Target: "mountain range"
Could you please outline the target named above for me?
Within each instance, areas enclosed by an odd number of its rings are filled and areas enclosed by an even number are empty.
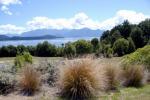
[[[100,37],[103,31],[104,30],[93,30],[86,28],[82,28],[84,29],[60,29],[62,30],[54,29],[39,29],[31,31],[25,32],[19,35],[17,34],[12,34],[0,35],[0,40],[29,40],[42,39],[46,39],[61,38],[76,37]]]

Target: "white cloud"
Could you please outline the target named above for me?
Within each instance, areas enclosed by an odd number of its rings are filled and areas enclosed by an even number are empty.
[[[41,29],[45,28],[49,29],[47,28],[58,29],[77,29],[86,28],[97,29],[98,27],[98,22],[94,21],[87,16],[87,15],[83,13],[79,13],[77,14],[73,17],[68,19],[62,18],[58,19],[54,19],[46,17],[37,17],[33,18],[33,20],[27,22],[27,26],[31,29]]]
[[[19,34],[27,30],[23,27],[19,27],[14,25],[8,24],[4,25],[0,25],[0,34],[9,34],[7,33],[12,34]]]
[[[4,5],[17,4],[21,4],[21,1],[19,0],[0,0],[0,4]]]
[[[138,13],[134,11],[124,10],[120,10],[111,18],[107,19],[103,21],[102,22],[93,20],[88,16],[84,13],[79,13],[74,16],[73,17],[68,19],[66,18],[62,18],[56,19],[40,16],[39,17],[35,17],[31,20],[26,22],[25,25],[26,23],[25,27],[20,27],[13,25],[7,24],[9,25],[0,25],[0,34],[9,33],[20,33],[26,31],[38,29],[78,29],[85,28],[96,29],[100,29],[107,30],[112,28],[117,25],[122,23],[124,20],[128,20],[129,22],[133,24],[137,24],[142,21],[146,19],[146,18],[150,18],[150,16],[149,15],[145,15],[141,13]]]
[[[33,18],[33,20],[27,22],[27,26],[29,26],[31,30],[32,29],[41,29],[45,28],[49,29],[47,28],[58,29],[79,29],[83,28],[98,29],[104,29],[104,30],[113,28],[116,25],[121,24],[124,20],[128,20],[129,22],[133,24],[137,24],[142,21],[146,19],[146,18],[150,18],[150,16],[142,14],[143,13],[138,13],[134,11],[125,10],[121,10],[117,12],[116,15],[111,18],[105,20],[101,22],[95,21],[90,18],[84,13],[79,13],[74,16],[74,17],[68,19],[62,18],[58,19],[54,19],[46,17],[37,17]]]
[[[12,12],[10,12],[8,7],[6,6],[2,6],[1,9],[5,14],[12,15]]]
[[[117,12],[115,16],[104,21],[100,23],[100,28],[103,29],[110,29],[114,27],[116,25],[121,24],[124,20],[128,20],[129,22],[133,24],[137,24],[142,21],[146,19],[146,18],[150,18],[150,16],[149,15],[145,15],[141,13],[138,13],[134,11],[125,10],[121,10]]]
[[[10,5],[17,4],[21,4],[22,3],[21,0],[0,0],[0,5],[2,5],[1,8],[1,12],[2,10],[5,14],[12,15],[12,13],[9,9],[8,6]]]

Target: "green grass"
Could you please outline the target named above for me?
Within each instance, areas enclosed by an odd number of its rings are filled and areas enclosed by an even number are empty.
[[[60,57],[33,57],[33,62],[37,63],[38,62],[44,60],[53,61],[58,60],[62,60],[64,58]],[[0,64],[13,64],[14,62],[15,57],[0,57]]]
[[[150,100],[150,85],[146,85],[146,86],[139,88],[123,88],[118,91],[120,92],[116,92],[108,94],[104,96],[102,96],[98,99],[101,100]]]

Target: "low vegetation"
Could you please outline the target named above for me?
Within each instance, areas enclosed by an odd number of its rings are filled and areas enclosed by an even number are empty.
[[[22,71],[20,77],[21,75],[20,81],[19,79],[19,84],[22,91],[24,95],[32,95],[37,91],[39,90],[40,86],[40,76],[38,72],[31,66],[30,65],[26,65],[26,66],[22,68]]]
[[[123,79],[124,77],[123,85],[129,87],[138,87],[143,86],[144,82],[145,79],[146,81],[145,77],[146,79],[144,67],[141,65],[131,65],[129,66],[125,66],[123,70]]]
[[[96,89],[98,88],[98,82],[97,84],[98,80],[97,81],[96,77],[95,73],[93,69],[93,65],[91,61],[92,60],[83,60],[81,61],[74,62],[72,63],[68,63],[68,68],[63,72],[60,84],[61,84],[61,96],[69,100],[86,100],[93,97],[96,93]]]
[[[144,64],[147,68],[148,69],[150,70],[150,45],[148,45],[144,47],[139,49],[132,53],[128,55],[125,55],[123,58],[123,64],[127,65],[132,64]]]

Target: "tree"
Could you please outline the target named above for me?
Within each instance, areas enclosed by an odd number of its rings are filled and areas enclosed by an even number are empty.
[[[147,43],[149,41],[150,37],[150,19],[146,19],[146,20],[141,22],[140,24],[139,22],[139,27],[140,27],[144,34],[145,42]]]
[[[29,53],[33,56],[37,55],[36,54],[36,47],[34,46],[27,46],[27,49]]]
[[[111,37],[111,44],[113,44],[117,39],[121,38],[120,32],[118,30],[114,30],[116,31],[112,32]]]
[[[114,44],[113,43],[113,47],[114,53],[115,53],[119,56],[121,56],[127,53],[128,52],[129,44],[128,40],[127,40],[123,38],[116,40]]]
[[[93,48],[92,44],[89,42],[85,40],[79,40],[75,42],[76,52],[77,54],[81,54],[82,55],[83,54],[87,54],[92,52]]]
[[[92,46],[93,44],[93,51],[95,52],[99,47],[99,40],[96,38],[93,38],[91,41]]]
[[[9,57],[9,51],[7,46],[2,46],[0,52],[1,50],[0,55],[2,57]]]
[[[74,45],[70,43],[68,44],[66,44],[64,50],[64,55],[68,57],[72,57],[75,56],[76,52],[76,49]]]
[[[57,50],[55,46],[51,44],[49,44],[46,40],[45,42],[41,43],[43,44],[39,43],[36,48],[36,52],[37,56],[44,57],[51,57],[54,56],[52,57],[56,56],[57,52]]]
[[[131,37],[136,47],[136,48],[140,48],[144,46],[144,43],[143,32],[139,27],[135,27],[135,29],[134,27],[131,33]]]
[[[135,45],[131,37],[128,38],[129,44],[128,54],[129,53],[133,53],[131,52],[135,51]]]
[[[17,53],[20,54],[24,52],[27,52],[28,51],[26,47],[23,45],[18,45],[17,48]]]

